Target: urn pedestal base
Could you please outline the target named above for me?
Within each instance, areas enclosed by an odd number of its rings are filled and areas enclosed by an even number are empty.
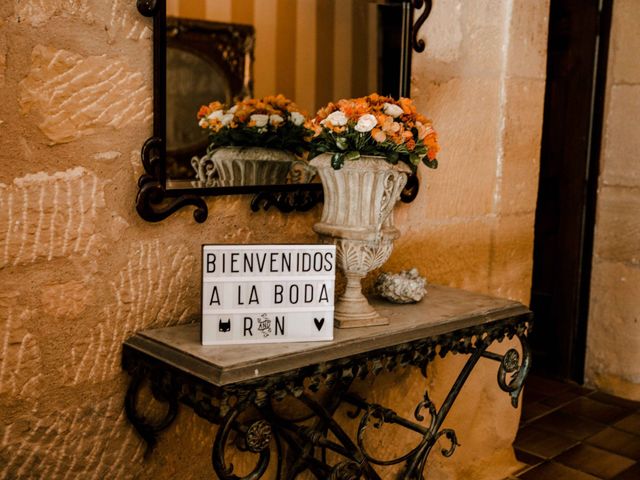
[[[375,309],[371,306],[365,297],[361,295],[361,298],[344,300],[339,299],[335,305],[334,316],[334,326],[338,328],[353,328],[370,326],[389,325],[388,319],[379,315]]]
[[[337,298],[334,313],[334,325],[338,328],[353,328],[369,326],[388,325],[388,320],[377,313],[363,294],[361,282],[368,272],[382,266],[389,257],[393,247],[393,241],[400,233],[394,228],[387,228],[378,234],[378,238],[374,240],[361,240],[342,238],[330,235],[316,224],[315,228],[328,242],[336,244],[337,265],[344,272],[347,284],[344,293]]]

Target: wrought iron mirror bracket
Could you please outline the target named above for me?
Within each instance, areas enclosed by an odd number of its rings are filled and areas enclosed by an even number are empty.
[[[439,452],[450,457],[459,444],[456,432],[443,426],[447,415],[470,374],[482,358],[498,363],[498,386],[510,395],[512,405],[516,408],[530,365],[531,354],[526,339],[531,327],[531,317],[524,315],[493,324],[462,329],[456,332],[315,365],[298,370],[222,387],[217,387],[126,346],[123,352],[123,367],[133,377],[125,401],[127,417],[151,449],[157,440],[157,435],[174,420],[179,402],[191,407],[198,415],[219,426],[212,448],[212,465],[218,477],[224,480],[238,479],[228,460],[227,451],[232,448],[254,455],[255,467],[245,478],[257,479],[263,477],[275,454],[277,479],[292,479],[306,470],[319,479],[380,479],[377,468],[394,465],[402,466],[397,478],[411,480],[423,479],[426,461],[437,441],[442,438],[448,439],[448,446]],[[427,366],[437,356],[444,357],[450,353],[469,356],[439,409],[425,390],[411,417],[405,418],[391,408],[371,402],[348,391],[354,380],[403,367],[418,367],[426,377]],[[419,439],[412,449],[394,458],[379,458],[369,449],[374,435],[384,435],[384,424],[392,424],[419,434]],[[145,419],[137,410],[136,398],[143,379],[148,380],[155,398],[167,404],[166,413],[156,421]],[[358,423],[356,436],[352,438],[333,416],[341,406],[347,407],[347,415]],[[516,337],[520,340],[522,353],[512,348],[502,355],[488,351],[492,342]],[[296,402],[297,417],[290,415],[290,402]],[[321,390],[329,394],[314,395]]]
[[[249,205],[253,211],[274,207],[284,213],[295,211],[307,211],[323,199],[318,183],[296,186],[295,190],[278,185],[261,187],[239,188],[228,187],[195,189],[186,193],[182,190],[168,189],[166,179],[166,145],[165,106],[166,82],[165,74],[166,66],[166,0],[136,0],[137,9],[143,16],[153,18],[154,96],[153,100],[154,112],[154,134],[143,146],[141,155],[145,173],[138,179],[138,191],[136,201],[136,210],[143,219],[152,222],[161,221],[184,207],[194,207],[193,216],[196,222],[204,222],[208,216],[208,207],[203,197],[245,193],[255,194]],[[402,77],[402,91],[405,96],[409,96],[411,63],[411,51],[422,52],[425,48],[425,41],[418,38],[418,32],[431,11],[432,0],[405,0],[410,10],[409,21],[406,25],[411,46],[407,45]],[[419,182],[418,178],[414,173],[402,193],[401,200],[406,203],[413,201],[418,194]],[[414,12],[419,12],[418,18],[414,20]]]
[[[422,26],[430,14],[432,9],[433,4],[433,0],[412,0],[414,10],[417,11],[422,10],[412,27],[412,49],[419,53],[424,51],[426,47],[426,43],[423,39],[419,39],[418,35]]]

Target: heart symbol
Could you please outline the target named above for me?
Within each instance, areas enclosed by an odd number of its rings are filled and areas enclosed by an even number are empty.
[[[314,317],[314,322],[319,332],[321,330],[325,320],[324,318],[319,319],[315,318]]]

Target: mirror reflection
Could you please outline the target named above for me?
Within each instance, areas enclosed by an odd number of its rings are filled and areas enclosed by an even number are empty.
[[[406,69],[407,49],[402,47],[408,38],[410,7],[408,2],[371,0],[167,0],[167,20],[166,123],[168,188],[227,187],[305,182],[311,181],[313,176],[299,152],[274,153],[244,152],[242,148],[224,152],[208,151],[210,129],[204,128],[197,115],[203,105],[219,102],[229,108],[236,102],[249,97],[260,98],[281,94],[294,102],[303,114],[313,116],[319,107],[342,98],[365,96],[373,91],[398,97],[408,82],[403,73]],[[284,114],[285,123],[292,117]]]

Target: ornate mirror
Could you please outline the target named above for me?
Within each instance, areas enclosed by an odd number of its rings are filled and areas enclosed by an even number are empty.
[[[431,11],[431,1],[419,0],[137,0],[138,11],[154,20],[154,135],[144,143],[141,155],[145,172],[138,181],[137,212],[147,221],[160,221],[184,206],[194,206],[194,219],[202,223],[207,217],[207,206],[204,197],[234,194],[252,194],[252,210],[274,206],[285,212],[310,210],[322,197],[322,187],[313,172],[300,161],[292,161],[282,176],[235,175],[233,182],[208,160],[208,133],[198,125],[197,114],[200,106],[215,101],[228,105],[246,97],[261,97],[282,93],[312,116],[320,106],[340,98],[363,96],[375,91],[392,96],[409,96],[412,51],[422,52],[426,46],[417,33]],[[401,199],[411,202],[417,193],[418,181],[414,175],[409,182]]]

